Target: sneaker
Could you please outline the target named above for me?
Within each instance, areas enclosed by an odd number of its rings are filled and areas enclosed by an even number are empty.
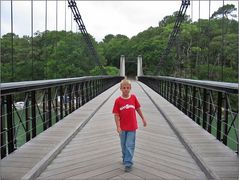
[[[130,172],[132,170],[132,166],[125,166],[125,172]]]

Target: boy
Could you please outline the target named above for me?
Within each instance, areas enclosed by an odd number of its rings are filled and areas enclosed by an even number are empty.
[[[143,124],[144,128],[147,124],[145,119],[140,108],[140,105],[135,95],[131,94],[130,93],[131,88],[131,84],[129,80],[125,79],[121,81],[120,85],[120,89],[122,93],[122,95],[115,100],[115,103],[113,109],[117,131],[119,133],[120,137],[122,152],[123,163],[125,167],[125,172],[128,172],[132,170],[133,161],[132,161],[134,153],[135,146],[135,142],[136,130],[138,128],[135,110],[139,114],[142,119]]]

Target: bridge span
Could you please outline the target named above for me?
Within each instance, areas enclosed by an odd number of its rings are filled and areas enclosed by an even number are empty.
[[[132,84],[132,93],[137,95],[142,106],[142,109],[148,122],[148,126],[144,128],[139,120],[139,128],[137,132],[136,145],[133,170],[129,173],[125,173],[122,165],[119,138],[116,132],[115,124],[112,112],[113,103],[115,98],[120,95],[119,84],[112,87],[76,110],[57,123],[28,142],[12,153],[1,160],[0,168],[1,172],[1,178],[10,180],[19,179],[109,179],[202,179],[238,179],[239,175],[239,159],[233,151],[223,144],[180,111],[177,108],[141,82],[134,81]]]

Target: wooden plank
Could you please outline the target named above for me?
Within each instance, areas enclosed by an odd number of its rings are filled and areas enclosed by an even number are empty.
[[[125,173],[121,158],[120,140],[116,131],[114,119],[111,111],[115,98],[121,94],[119,90],[113,95],[91,119],[87,125],[81,130],[47,167],[37,179],[136,179],[197,179],[203,180],[207,178],[198,166],[197,163],[183,146],[166,121],[144,92],[134,81],[132,84],[132,93],[136,94],[141,104],[145,116],[148,121],[148,126],[143,129],[141,121],[137,115],[139,128],[136,137],[136,145],[133,170],[129,173]],[[170,118],[172,122],[179,131],[185,140],[200,157],[208,168],[218,175],[221,179],[234,179],[238,176],[239,160],[231,150],[227,148],[200,127],[171,104],[148,88],[147,91],[159,104]],[[21,162],[25,164],[21,167],[30,166],[31,160],[38,159],[44,155],[43,151],[49,152],[64,136],[68,132],[84,119],[83,117],[89,115],[94,109],[96,103],[100,104],[103,98],[107,97],[106,93],[95,101],[89,101],[88,107],[84,106],[66,117],[66,124],[62,121],[46,131],[49,133],[38,137],[19,151],[29,153],[32,158],[26,158],[23,152],[22,158],[22,162],[18,153],[9,160],[3,167],[8,172],[19,166]],[[20,178],[29,168],[24,168],[13,173],[11,177],[14,179],[18,173]],[[38,147],[40,142],[43,148]],[[7,166],[11,164],[15,167]],[[49,134],[52,138],[48,139]],[[48,144],[51,148],[47,148]]]
[[[180,134],[184,140],[189,146],[198,158],[206,169],[214,175],[219,178],[224,178],[231,174],[234,177],[239,177],[239,167],[238,165],[239,159],[234,152],[220,142],[213,136],[203,129],[193,121],[181,112],[177,112],[175,108],[169,108],[168,102],[163,98],[159,96],[153,91],[147,87],[143,85],[146,90],[154,99],[156,103],[163,111],[167,116],[169,120],[174,126]],[[225,163],[220,166],[217,165],[224,161],[225,162],[234,162],[235,167],[230,169],[225,167],[229,164]],[[238,171],[232,171],[236,169]]]
[[[70,179],[83,179],[87,178],[92,179],[96,179],[100,177],[105,177],[115,179],[119,178],[124,179],[136,178],[137,179],[143,179],[154,178],[159,179],[166,178],[181,179],[184,177],[191,178],[195,176],[204,178],[205,176],[185,149],[158,111],[154,107],[153,115],[155,118],[150,119],[149,123],[147,128],[143,128],[139,121],[139,128],[136,137],[135,164],[131,173],[125,173],[123,165],[119,161],[121,156],[120,141],[116,133],[114,119],[111,113],[114,100],[117,97],[116,92],[108,101],[95,115],[80,133],[79,132],[57,157],[39,177],[39,179],[49,178]],[[146,107],[146,103],[149,107],[153,106],[149,99],[144,98],[144,102],[141,102],[142,107]],[[135,173],[141,171],[145,172],[144,176],[141,172],[139,175]],[[143,93],[140,97],[147,97]],[[145,116],[151,115],[146,113],[145,112]],[[161,117],[160,122],[157,117]]]
[[[1,160],[0,169],[4,168],[4,172],[14,171],[14,174],[8,173],[1,173],[1,179],[12,179],[16,177],[19,179],[32,169],[49,153],[53,150],[70,134],[74,131],[76,127],[83,123],[86,118],[91,115],[92,111],[96,109],[102,102],[105,99],[113,92],[116,87],[115,86],[93,99],[91,102],[87,103],[71,114],[67,116],[56,124],[25,144],[17,150],[5,158]],[[17,170],[19,166],[26,167],[23,171],[19,172]],[[25,158],[30,157],[32,158]]]

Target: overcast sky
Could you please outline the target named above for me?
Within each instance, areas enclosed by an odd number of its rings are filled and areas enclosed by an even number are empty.
[[[154,27],[158,26],[158,22],[162,20],[165,16],[170,15],[174,12],[179,10],[181,4],[181,0],[173,1],[166,1],[77,1],[77,5],[87,30],[92,35],[93,35],[98,42],[102,40],[107,34],[122,34],[127,36],[130,38],[147,29],[151,26]],[[13,25],[14,33],[22,36],[31,34],[31,1],[15,1],[13,3]],[[78,31],[76,27],[76,23],[71,21],[71,10],[67,7],[68,3],[63,0],[58,2],[57,30],[65,30],[65,25],[67,31],[71,30],[75,32]],[[34,0],[33,7],[33,21],[34,26],[33,31],[36,32],[37,30],[41,32],[45,30],[45,0],[39,1]],[[209,17],[209,1],[205,1],[201,0],[199,5],[199,1],[191,1],[191,4],[187,10],[187,15],[193,16],[193,21],[197,21],[199,14],[199,6],[200,8],[200,17],[206,19]],[[1,36],[11,31],[10,10],[10,0],[0,0],[1,6]],[[56,1],[48,0],[47,5],[47,30],[56,30]],[[210,15],[220,7],[223,5],[223,0],[211,0],[211,11]],[[238,1],[233,1],[225,0],[224,4],[233,4],[236,6],[237,10],[236,14],[238,14]],[[65,23],[65,13],[66,15],[66,26]]]

